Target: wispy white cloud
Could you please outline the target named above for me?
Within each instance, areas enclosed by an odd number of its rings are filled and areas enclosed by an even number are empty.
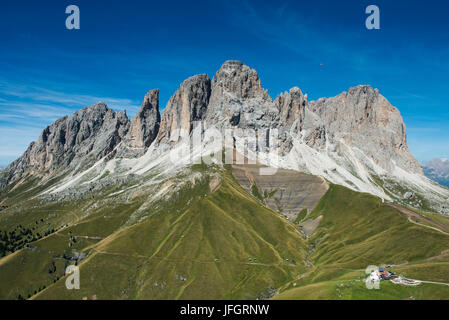
[[[12,121],[16,120],[37,119],[46,120],[50,120],[64,116],[72,113],[74,109],[67,108],[60,106],[49,106],[49,105],[31,102],[30,103],[17,101],[9,102],[0,101],[0,113],[2,121],[10,120]]]
[[[31,101],[38,107],[42,106],[42,102],[46,103],[46,109],[51,108],[55,109],[54,105],[63,106],[62,111],[72,110],[87,106],[92,105],[101,101],[105,103],[112,108],[119,110],[126,110],[132,113],[138,111],[138,102],[129,99],[108,97],[101,97],[89,95],[65,93],[38,87],[32,86],[12,85],[4,84],[0,86],[0,94],[1,94],[11,97],[11,99],[3,99],[2,104],[6,105],[12,100],[11,104],[18,103],[17,100],[23,105],[27,101]]]

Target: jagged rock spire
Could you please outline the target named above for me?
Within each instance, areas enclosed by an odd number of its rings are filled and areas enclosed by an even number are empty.
[[[280,114],[280,122],[285,125],[288,126],[292,125],[298,119],[299,131],[303,128],[300,125],[303,123],[305,115],[305,110],[307,103],[307,95],[303,95],[302,91],[297,87],[293,87],[290,91],[279,95],[274,102],[278,109]]]
[[[218,94],[223,94],[223,92],[227,92],[233,94],[238,98],[244,99],[251,98],[255,98],[259,96],[268,97],[266,90],[262,89],[259,77],[256,71],[239,61],[231,60],[227,60],[220,68],[213,79],[213,90]]]
[[[130,129],[127,135],[126,144],[131,148],[139,148],[144,149],[149,147],[156,137],[158,133],[161,119],[159,109],[159,89],[152,89],[145,96],[139,111],[133,119],[132,118]]]
[[[202,120],[206,111],[208,105],[211,92],[211,82],[209,76],[206,74],[201,74],[189,78],[182,83],[180,87],[170,99],[168,102],[166,107],[163,112],[162,117],[159,134],[157,138],[158,142],[165,141],[172,139],[177,140],[177,137],[172,136],[177,129],[183,130],[189,134],[193,128],[193,121]],[[179,131],[176,135],[179,136]]]

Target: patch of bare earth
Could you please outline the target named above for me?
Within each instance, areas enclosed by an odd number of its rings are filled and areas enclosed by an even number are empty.
[[[300,211],[306,208],[310,213],[327,191],[329,187],[327,182],[323,178],[316,176],[292,170],[284,169],[279,169],[272,175],[260,175],[260,169],[266,167],[259,164],[233,164],[232,171],[235,178],[249,193],[252,193],[252,186],[255,184],[263,198],[264,203],[270,208],[281,213],[293,222]]]
[[[321,214],[320,216],[314,219],[309,219],[300,223],[299,226],[300,227],[307,238],[311,236],[314,232],[318,226],[320,222],[323,217]]]

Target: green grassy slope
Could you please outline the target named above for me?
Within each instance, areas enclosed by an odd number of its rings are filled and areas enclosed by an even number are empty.
[[[88,280],[82,281],[80,291],[68,291],[61,281],[39,294],[36,298],[43,299],[63,298],[78,299],[95,295],[101,299],[214,299],[227,298],[252,299],[269,296],[272,290],[287,282],[306,269],[303,262],[306,251],[306,244],[292,225],[282,219],[274,212],[262,206],[256,199],[245,192],[227,171],[223,175],[221,186],[215,193],[207,193],[208,179],[190,189],[181,191],[178,198],[155,211],[143,222],[120,231],[101,242],[90,250],[90,257],[80,264],[80,273]]]
[[[224,299],[228,298],[247,299],[266,298],[272,295],[277,288],[292,280],[307,269],[304,263],[307,246],[294,226],[280,217],[277,213],[265,207],[253,196],[247,193],[234,179],[229,168],[220,172],[222,181],[220,187],[214,192],[209,191],[209,176],[191,186],[184,188],[168,201],[162,201],[147,209],[147,218],[139,223],[125,228],[123,223],[135,208],[115,208],[115,215],[108,211],[112,208],[103,208],[97,213],[79,221],[73,226],[58,232],[48,238],[42,239],[36,251],[23,250],[0,260],[0,273],[8,284],[0,292],[0,298],[15,299],[19,293],[25,297],[39,284],[40,288],[45,284],[45,289],[32,297],[38,299],[78,299],[95,296],[99,299]],[[55,281],[47,270],[56,253],[71,251],[67,248],[69,234],[96,237],[101,236],[101,240],[81,239],[85,242],[76,249],[88,253],[87,258],[79,263],[81,276],[81,289],[69,291],[65,287],[65,277]],[[6,279],[24,261],[24,266],[16,276],[23,279],[19,286]],[[116,217],[117,224],[107,227],[106,214],[113,217],[124,216],[122,220]],[[57,266],[57,271],[62,270],[62,266]],[[39,255],[43,251],[52,253]]]
[[[342,299],[346,298],[361,299],[401,299],[408,295],[418,298],[449,299],[449,286],[429,284],[423,284],[414,288],[395,285],[391,283],[382,283],[381,290],[367,290],[361,280],[367,276],[364,271],[370,265],[401,265],[391,269],[396,273],[416,279],[449,283],[449,267],[447,263],[433,262],[434,257],[440,257],[443,252],[449,249],[449,236],[433,230],[413,224],[395,210],[382,204],[379,199],[370,195],[354,192],[340,186],[333,185],[309,217],[323,216],[322,221],[310,240],[312,247],[310,259],[314,266],[294,287],[291,283],[276,299]],[[344,290],[337,286],[358,279],[352,286],[345,286]]]
[[[12,230],[20,224],[41,233],[50,228],[55,228],[54,232],[0,259],[0,299],[16,299],[19,295],[36,299],[229,299],[271,298],[276,292],[275,299],[449,299],[449,287],[436,284],[423,284],[417,287],[406,287],[383,282],[380,290],[367,290],[364,285],[365,269],[368,265],[394,264],[392,271],[416,279],[449,283],[449,236],[412,223],[395,210],[382,204],[377,197],[352,191],[333,184],[307,219],[323,217],[314,234],[307,240],[302,237],[297,226],[263,205],[255,195],[244,190],[233,177],[230,168],[220,169],[198,165],[191,169],[202,174],[202,178],[183,187],[169,199],[161,199],[140,211],[141,206],[151,194],[143,194],[119,203],[106,195],[75,201],[41,204],[38,200],[28,198],[34,192],[26,189],[27,197],[15,189],[5,202],[9,207],[0,213],[0,220],[4,230]],[[81,290],[66,290],[64,268],[75,261],[68,259],[76,253],[85,253],[86,258],[77,262],[80,268]],[[211,179],[221,178],[218,188],[211,191]],[[59,228],[68,223],[68,227]]]
[[[0,260],[0,280],[2,284],[0,288],[0,299],[15,299],[20,295],[25,298],[32,295],[49,286],[64,275],[65,267],[75,262],[66,257],[73,256],[74,251],[79,252],[86,248],[96,244],[103,238],[116,231],[138,206],[139,202],[137,201],[126,206],[122,205],[116,206],[105,206],[88,217],[76,223],[75,215],[80,213],[75,209],[60,214],[67,219],[71,217],[73,225],[67,228],[60,229],[53,233],[37,241],[28,243],[27,247],[8,255]],[[52,263],[57,267],[55,272],[49,273]],[[70,238],[76,235],[76,239]],[[39,211],[42,216],[43,211]]]
[[[417,226],[409,222],[395,210],[383,205],[379,199],[370,195],[354,192],[334,184],[331,189],[323,198],[310,217],[324,216],[312,240],[320,244],[313,257],[317,264],[328,264],[357,267],[359,268],[378,263],[397,264],[405,261],[412,262],[438,255],[444,250],[449,248],[449,237],[428,229]]]
[[[360,278],[356,280],[348,280],[340,279],[332,281],[325,281],[307,285],[294,289],[288,290],[275,297],[275,299],[290,300],[306,299],[307,300],[398,300],[435,300],[448,299],[449,291],[448,287],[436,284],[424,284],[414,287],[397,285],[390,282],[382,282],[379,290],[368,290],[363,282]]]

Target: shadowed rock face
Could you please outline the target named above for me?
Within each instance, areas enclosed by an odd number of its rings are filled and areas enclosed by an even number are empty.
[[[148,92],[145,97],[140,109],[136,116],[132,120],[130,129],[127,136],[130,138],[129,146],[136,148],[148,148],[154,140],[158,134],[160,121],[159,104],[159,89],[155,89]]]
[[[137,157],[143,155],[151,144],[155,139],[158,133],[161,119],[159,109],[159,89],[152,89],[145,96],[139,111],[131,121],[129,130],[123,140],[123,143],[120,145],[116,157]]]
[[[157,138],[158,143],[173,141],[177,141],[179,134],[179,130],[183,130],[189,135],[193,128],[193,121],[199,121],[203,119],[208,105],[211,91],[211,82],[209,76],[204,74],[192,77],[184,81],[180,87],[170,99],[166,107],[163,111],[159,134]]]
[[[282,153],[288,153],[291,149],[294,143],[293,136],[297,136],[304,128],[304,123],[306,114],[307,100],[307,95],[303,95],[302,91],[299,88],[295,87],[288,92],[279,95],[274,102],[278,110],[280,118],[277,128],[279,130],[282,141],[281,149]]]
[[[302,91],[299,88],[295,87],[288,92],[283,93],[276,98],[274,102],[279,110],[280,116],[280,122],[287,126],[291,126],[297,120],[296,128],[296,132],[301,131],[305,116],[305,110],[307,103],[307,95],[303,95]]]

